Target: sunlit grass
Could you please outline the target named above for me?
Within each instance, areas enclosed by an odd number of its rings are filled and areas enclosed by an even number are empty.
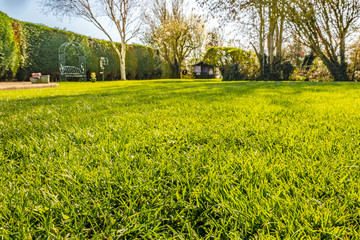
[[[352,83],[233,82],[181,80],[158,80],[154,81],[101,82],[93,83],[61,83],[59,88],[49,89],[6,91],[0,92],[0,236],[15,239],[48,238],[70,238],[175,239],[219,238],[242,239],[360,239],[360,85]]]

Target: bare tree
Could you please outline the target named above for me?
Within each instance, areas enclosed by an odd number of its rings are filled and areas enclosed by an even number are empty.
[[[208,31],[207,36],[208,34],[208,41],[206,44],[206,51],[208,48],[215,47],[223,47],[225,42],[224,33],[221,29],[217,28],[212,28],[212,29]]]
[[[288,17],[292,24],[294,30],[301,39],[303,44],[307,45],[322,61],[336,81],[348,81],[346,55],[346,38],[358,28],[360,15],[360,0],[310,0],[306,1],[302,0],[293,0],[288,2]]]
[[[114,50],[117,54],[119,58],[120,66],[121,79],[126,81],[126,65],[125,61],[126,57],[126,44],[131,39],[140,31],[140,23],[139,19],[141,15],[141,12],[139,4],[140,0],[39,0],[44,4],[45,8],[58,15],[79,16],[93,24],[108,37]],[[121,50],[118,49],[112,37],[104,26],[101,21],[102,17],[107,17],[116,27],[120,36],[121,44]]]
[[[203,37],[205,34],[205,22],[199,17],[194,14],[186,15],[183,10],[183,0],[154,0],[151,10],[146,17],[148,28],[145,35],[146,42],[155,47],[158,48],[162,57],[171,67],[173,75],[172,78],[180,78],[182,69],[185,61],[190,55],[192,53],[197,55],[194,51],[200,49],[203,43]]]

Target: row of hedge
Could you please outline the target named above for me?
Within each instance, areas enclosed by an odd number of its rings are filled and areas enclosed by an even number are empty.
[[[105,67],[105,71],[106,79],[120,79],[119,60],[110,43],[106,41],[94,39],[74,33],[47,27],[35,24],[17,21],[0,12],[0,80],[7,80],[15,78],[21,81],[27,80],[32,72],[38,72],[51,75],[52,81],[59,80],[59,65],[58,48],[65,42],[77,41],[83,46],[85,52],[87,63],[87,73],[94,72],[100,73],[99,61],[100,57],[106,57],[109,61],[109,65]],[[159,53],[152,48],[139,45],[128,45],[126,62],[128,79],[144,79],[167,78],[167,66],[161,61]],[[67,49],[67,64],[78,66],[78,60],[75,49]],[[121,44],[118,44],[119,49]]]
[[[20,48],[16,41],[11,19],[6,15],[0,11],[0,76],[8,78],[10,76],[14,75],[19,67],[20,63]]]

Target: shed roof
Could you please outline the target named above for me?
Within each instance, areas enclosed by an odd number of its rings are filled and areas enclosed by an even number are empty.
[[[193,65],[194,66],[205,66],[214,67],[211,65],[207,64],[202,61],[198,63]]]

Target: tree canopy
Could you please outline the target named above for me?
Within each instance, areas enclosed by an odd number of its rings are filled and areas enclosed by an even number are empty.
[[[160,52],[163,58],[171,67],[174,78],[180,78],[182,69],[186,59],[193,52],[201,48],[204,41],[205,33],[205,22],[198,16],[192,13],[188,15],[184,12],[184,0],[173,0],[169,2],[165,0],[155,0],[151,12],[147,16],[148,29],[145,35],[147,43],[159,49]]]

